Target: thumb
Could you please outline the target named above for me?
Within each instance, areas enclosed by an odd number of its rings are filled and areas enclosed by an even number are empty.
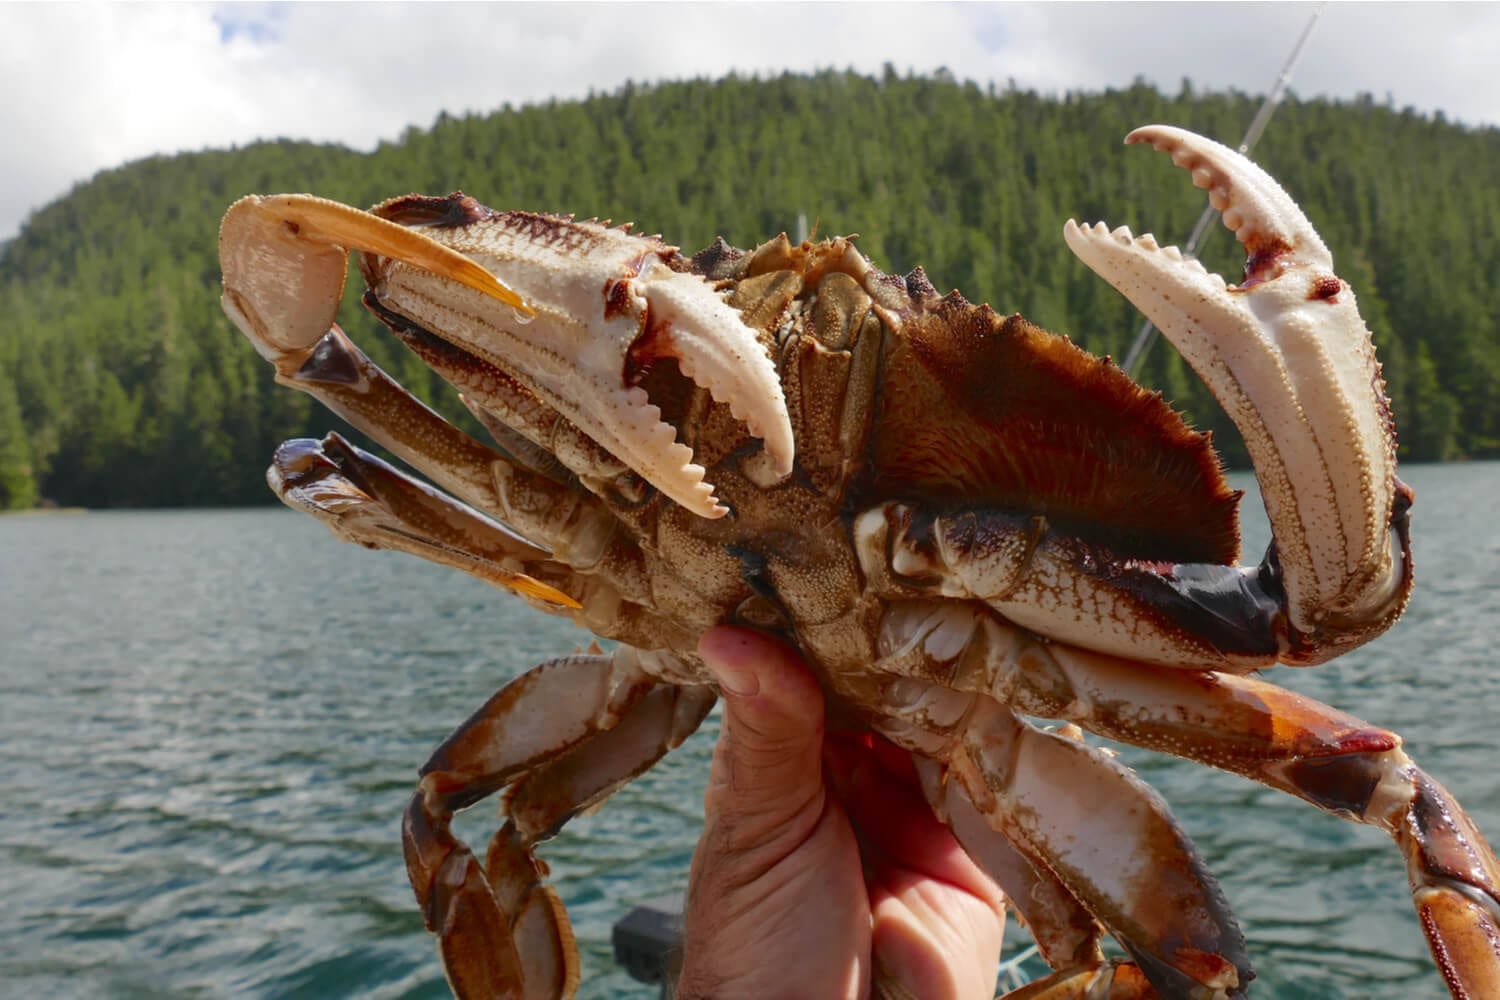
[[[724,626],[708,630],[699,641],[699,654],[721,687],[725,707],[722,732],[715,753],[706,805],[707,811],[722,818],[729,813],[773,824],[806,807],[822,793],[822,757],[824,702],[820,686],[794,650],[774,638],[748,629]]]

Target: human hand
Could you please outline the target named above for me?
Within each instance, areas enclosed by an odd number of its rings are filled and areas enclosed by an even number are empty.
[[[929,810],[907,754],[883,740],[824,734],[824,700],[818,684],[794,651],[774,639],[747,629],[720,626],[704,634],[698,650],[723,689],[725,709],[705,800],[705,828],[693,860],[685,916],[683,965],[677,1000],[756,998],[864,998],[870,996],[872,974],[922,1000],[967,1000],[994,996],[1004,924],[1004,896]]]

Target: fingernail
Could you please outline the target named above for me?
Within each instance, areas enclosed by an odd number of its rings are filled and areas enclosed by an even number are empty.
[[[718,682],[721,689],[729,695],[742,698],[751,697],[759,692],[759,679],[754,669],[742,664],[734,664],[706,659],[706,663]]]
[[[742,698],[756,695],[760,688],[759,677],[751,663],[746,648],[749,644],[744,636],[728,630],[709,633],[699,645],[699,653],[721,688],[729,695]]]

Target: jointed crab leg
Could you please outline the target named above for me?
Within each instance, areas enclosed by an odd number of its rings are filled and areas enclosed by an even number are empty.
[[[341,539],[373,548],[402,551],[454,568],[518,594],[540,610],[565,616],[598,635],[634,644],[672,643],[690,645],[694,635],[645,605],[621,598],[617,574],[579,571],[510,531],[508,527],[392,467],[333,433],[320,442],[301,438],[280,446],[268,474],[273,490],[288,505],[319,518]]]
[[[1072,719],[1093,732],[1235,772],[1303,799],[1342,818],[1379,827],[1393,836],[1406,858],[1413,900],[1436,963],[1454,997],[1500,997],[1500,865],[1487,842],[1448,791],[1417,767],[1400,748],[1399,737],[1318,702],[1252,678],[1186,672],[1121,661],[1082,650],[1052,649],[1056,672],[1045,684],[1028,683],[1019,700],[1026,710]],[[1122,699],[1138,699],[1124,713]]]
[[[1099,954],[1090,944],[1091,930],[1073,909],[1080,903],[1124,946],[1156,990],[1166,997],[1240,997],[1252,976],[1242,936],[1214,879],[1158,794],[1106,753],[1056,733],[1043,732],[1013,714],[976,673],[955,684],[954,661],[938,663],[920,654],[930,635],[907,635],[904,641],[886,631],[881,646],[893,652],[874,666],[888,678],[883,715],[874,720],[875,729],[901,746],[944,763],[947,782],[959,784],[969,805],[1004,842],[985,839],[970,822],[963,800],[952,803],[935,795],[930,775],[923,778],[938,813],[958,820],[960,834],[976,863],[999,862],[992,874],[1018,900],[1029,889],[1010,877],[1016,865],[1003,846],[1006,842],[1042,875],[1036,881],[1063,909],[1062,922],[1080,925],[1049,938],[1049,960],[1058,961],[1065,973],[1099,968]],[[938,638],[946,653],[966,663],[1011,648],[1011,631],[991,626],[978,641],[972,624],[967,643]]]
[[[1099,943],[1105,931],[1096,919],[1057,877],[1044,867],[1034,864],[1001,833],[993,828],[968,797],[961,782],[948,780],[945,768],[930,759],[914,756],[912,761],[922,779],[924,792],[936,815],[946,822],[967,853],[1003,890],[1009,903],[1019,910],[1045,961],[1056,970],[1102,966],[1104,959]]]
[[[521,468],[497,451],[459,431],[375,366],[336,326],[310,348],[278,358],[278,381],[304,391],[388,448],[440,486],[472,506],[504,521],[511,528],[546,547],[558,560],[609,579],[631,600],[644,594],[639,552],[634,543],[617,537],[616,520],[598,499]]]
[[[618,530],[618,522],[597,498],[516,465],[502,454],[463,433],[400,386],[373,363],[335,326],[305,347],[274,356],[278,381],[304,391],[387,447],[458,498],[545,547],[556,560],[609,582],[625,601],[641,602],[646,596],[645,570],[639,548]]]
[[[934,813],[946,821],[967,853],[1001,886],[1010,904],[1019,911],[1044,960],[1056,971],[1004,996],[1006,1000],[1156,1000],[1157,995],[1138,966],[1128,962],[1107,962],[1098,944],[1105,931],[1091,913],[1050,870],[1029,860],[973,806],[960,781],[949,781],[941,764],[915,756],[913,760]]]
[[[971,609],[967,617],[951,605],[912,602],[887,616],[880,645],[890,651],[877,668],[990,697],[1030,714],[1070,721],[1101,735],[1231,771],[1296,796],[1338,816],[1387,830],[1406,856],[1414,902],[1437,963],[1454,997],[1500,997],[1500,863],[1449,792],[1409,761],[1395,735],[1305,697],[1252,678],[1144,664],[1041,641],[998,622],[988,612]],[[1099,896],[1064,880],[1116,934],[1120,926],[1098,908]],[[996,828],[1007,832],[1005,815],[991,817]],[[935,687],[931,704],[942,705]]]
[[[577,953],[561,900],[540,880],[546,869],[532,856],[533,844],[554,834],[569,816],[596,803],[645,770],[694,731],[716,699],[709,687],[660,685],[651,674],[683,676],[690,671],[663,654],[644,654],[624,645],[611,654],[583,654],[544,663],[504,687],[442,744],[427,764],[402,826],[408,873],[429,929],[435,933],[449,982],[459,998],[513,997],[517,1000],[559,1000],[573,995],[578,985]],[[507,786],[506,823],[493,839],[483,865],[448,831],[452,814]]]
[[[574,609],[581,607],[575,598],[527,574],[529,568],[553,566],[549,553],[469,508],[412,479],[348,443],[335,433],[318,442],[300,438],[280,445],[267,476],[273,491],[288,505],[324,520],[339,538],[373,547],[399,550],[456,568],[537,602]]]
[[[1241,934],[1216,883],[1158,795],[1133,774],[1097,749],[1032,727],[986,699],[981,699],[963,731],[964,749],[949,759],[950,771],[987,821],[1033,861],[1051,871],[1102,920],[1164,996],[1241,996],[1252,975]],[[1069,774],[1068,782],[1057,783],[1044,775]]]

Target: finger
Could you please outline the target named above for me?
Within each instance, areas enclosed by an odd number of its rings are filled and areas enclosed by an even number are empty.
[[[961,897],[912,871],[895,874],[887,885],[871,890],[872,918],[872,952],[881,976],[902,986],[908,995],[929,1000],[953,1000],[992,995],[998,971],[1004,925],[981,901],[971,897]]]
[[[967,854],[949,828],[933,814],[917,783],[907,754],[890,745],[860,752],[844,742],[828,747],[830,782],[857,832],[863,852],[882,878],[891,867],[905,869],[924,877],[941,881],[981,901],[997,914],[1002,914],[1006,899],[997,885]],[[894,760],[891,750],[901,758]]]
[[[715,818],[730,816],[754,817],[759,824],[780,823],[822,795],[821,755],[823,731],[823,699],[820,687],[794,651],[771,637],[744,628],[718,627],[703,634],[698,652],[719,683],[724,699],[724,720],[706,798],[706,811]]]

